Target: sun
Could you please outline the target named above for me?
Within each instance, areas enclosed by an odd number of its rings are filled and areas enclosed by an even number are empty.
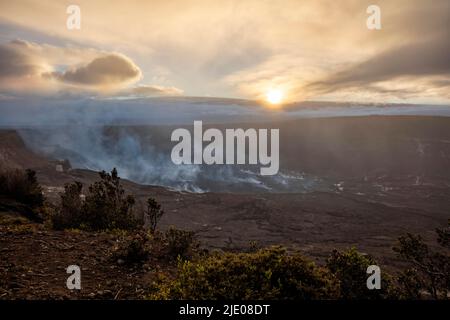
[[[266,100],[271,104],[279,104],[282,102],[283,98],[283,93],[281,90],[277,89],[270,89],[266,94]]]

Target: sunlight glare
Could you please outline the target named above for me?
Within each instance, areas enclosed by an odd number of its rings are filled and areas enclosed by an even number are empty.
[[[267,102],[268,102],[271,104],[280,104],[283,98],[283,94],[281,90],[276,89],[272,89],[267,92],[266,97]]]

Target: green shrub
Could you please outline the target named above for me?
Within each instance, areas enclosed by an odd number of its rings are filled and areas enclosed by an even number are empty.
[[[126,195],[119,178],[115,167],[110,174],[103,171],[99,173],[101,179],[95,182],[90,186],[84,201],[81,196],[82,185],[78,182],[66,186],[64,193],[61,194],[61,204],[57,211],[52,218],[52,223],[55,228],[63,229],[70,228],[76,228],[93,231],[119,229],[131,230],[139,227],[143,224],[135,218],[133,212],[133,208],[135,201],[133,195]]]
[[[188,258],[192,253],[192,251],[196,245],[194,237],[195,233],[191,231],[181,230],[175,228],[172,226],[165,232],[164,236],[169,256],[176,258],[179,256],[182,258]]]
[[[74,183],[65,185],[64,189],[64,193],[60,194],[61,202],[59,209],[51,216],[52,224],[53,228],[59,230],[63,229],[78,228],[83,224],[83,206],[84,204],[81,197],[82,188],[82,184],[79,182],[74,182]]]
[[[354,247],[344,252],[341,252],[334,250],[328,259],[326,265],[332,274],[333,273],[340,283],[341,298],[346,299],[377,299],[387,297],[390,293],[391,285],[389,277],[382,272],[381,289],[379,290],[369,290],[366,284],[368,276],[367,269],[369,265],[377,265],[376,261],[370,256],[359,253]]]
[[[195,262],[179,260],[177,277],[173,280],[163,279],[155,284],[154,291],[150,298],[155,299],[235,299],[239,300],[260,299],[326,299],[338,297],[339,286],[331,274],[324,269],[307,260],[300,253],[288,254],[282,247],[266,248],[253,253],[216,253],[202,258]]]
[[[146,234],[141,232],[133,235],[122,238],[114,249],[112,256],[113,260],[118,261],[122,260],[124,264],[129,265],[144,263],[143,262],[148,259],[150,253],[149,244],[149,239]]]
[[[148,198],[147,203],[147,208],[145,213],[148,219],[149,223],[149,228],[151,233],[155,233],[157,225],[162,216],[163,216],[164,212],[161,208],[161,206],[156,200],[152,198]]]
[[[37,208],[43,206],[44,202],[44,197],[40,186],[37,180],[35,171],[31,170],[21,171],[23,170],[10,170],[0,172],[0,196],[7,198],[9,198],[32,208]]]
[[[423,293],[423,289],[425,286],[425,284],[419,275],[415,268],[407,268],[400,273],[397,280],[399,287],[399,297],[403,299],[412,300],[417,300],[422,298]]]
[[[436,229],[436,232],[438,236],[437,241],[442,247],[446,249],[450,249],[450,219],[448,219],[448,223],[446,228],[442,229]]]
[[[437,229],[437,240],[440,246],[440,251],[433,251],[424,241],[420,235],[407,234],[399,238],[398,243],[394,250],[410,267],[402,272],[399,277],[399,283],[401,288],[401,292],[404,298],[411,298],[418,299],[422,298],[445,299],[449,299],[450,287],[450,249],[449,245],[450,229],[450,220],[449,225],[446,229]]]
[[[99,173],[100,177],[99,181],[93,183],[90,187],[84,204],[85,210],[83,214],[86,226],[92,230],[119,229],[132,229],[137,228],[139,224],[133,213],[133,207],[135,203],[135,198],[131,195],[125,195],[125,191],[121,185],[116,169],[114,168],[110,174],[103,171]]]

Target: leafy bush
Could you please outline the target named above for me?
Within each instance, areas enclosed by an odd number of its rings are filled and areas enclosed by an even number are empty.
[[[164,212],[161,208],[160,204],[156,202],[156,200],[152,198],[148,198],[147,203],[147,208],[146,213],[145,213],[148,218],[149,222],[149,228],[151,233],[155,233],[157,225],[162,216],[163,216]]]
[[[438,236],[437,240],[440,245],[444,248],[446,249],[450,249],[450,220],[449,218],[447,227],[443,229],[436,229],[436,232]]]
[[[139,264],[143,262],[148,259],[150,252],[148,241],[149,239],[146,234],[141,232],[131,236],[127,236],[118,242],[118,245],[114,249],[112,256],[113,260],[118,261],[123,261],[123,263],[128,265]]]
[[[195,233],[191,231],[181,230],[175,228],[172,226],[165,232],[164,237],[167,247],[167,251],[170,256],[175,258],[179,256],[182,258],[188,258],[191,253],[191,250],[196,244],[194,240]]]
[[[79,182],[74,182],[74,183],[65,185],[64,193],[60,194],[61,202],[59,209],[51,216],[53,229],[54,228],[58,230],[63,229],[74,228],[78,228],[82,225],[83,221],[83,206],[84,204],[81,197],[82,188],[82,184]]]
[[[100,177],[99,181],[93,183],[90,187],[84,204],[85,210],[84,214],[85,218],[85,222],[88,228],[93,230],[118,229],[134,229],[139,225],[138,221],[134,218],[133,211],[133,207],[135,203],[135,198],[131,195],[125,195],[125,192],[121,184],[115,167],[110,174],[103,171],[99,173]]]
[[[66,186],[63,194],[61,194],[61,204],[59,210],[52,218],[52,222],[55,228],[63,229],[68,228],[78,228],[88,230],[99,230],[122,229],[129,230],[137,228],[142,224],[134,217],[133,208],[135,201],[133,195],[126,195],[120,181],[115,167],[110,174],[103,171],[99,173],[101,180],[94,182],[90,187],[84,201],[81,198],[82,185],[78,182]]]
[[[370,256],[359,253],[354,247],[344,252],[341,252],[334,250],[328,259],[326,265],[332,274],[333,273],[340,283],[340,294],[342,299],[370,299],[387,297],[390,293],[391,286],[389,278],[382,273],[382,285],[380,290],[369,290],[367,287],[366,282],[369,275],[366,273],[369,265],[377,265],[376,261]]]
[[[399,238],[398,244],[393,250],[411,266],[399,275],[399,281],[403,298],[416,299],[424,298],[424,295],[436,299],[447,299],[450,292],[450,249],[449,245],[450,231],[450,220],[449,225],[446,229],[437,229],[438,242],[441,246],[440,252],[431,250],[420,235],[407,234]]]
[[[425,287],[425,283],[423,281],[419,276],[417,270],[413,268],[407,268],[400,273],[398,277],[397,281],[399,285],[399,297],[403,299],[412,300],[418,300],[422,298],[423,290],[422,288]]]
[[[339,289],[339,284],[327,270],[318,267],[298,253],[288,254],[282,247],[266,248],[253,253],[216,253],[202,258],[195,262],[179,260],[177,277],[173,280],[162,279],[159,283],[155,283],[154,294],[149,298],[158,299],[226,299],[324,299],[338,297]]]
[[[23,170],[10,170],[0,172],[0,195],[4,197],[9,198],[32,208],[37,208],[43,206],[44,202],[44,197],[40,186],[37,180],[35,171],[31,170],[21,171]]]

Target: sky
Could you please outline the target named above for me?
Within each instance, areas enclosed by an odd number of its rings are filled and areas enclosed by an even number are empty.
[[[450,104],[450,0],[394,0],[381,1],[347,0],[293,1],[243,0],[186,0],[68,1],[24,0],[12,1],[0,0],[0,100],[10,100],[19,97],[96,97],[118,99],[138,97],[187,96],[238,98],[264,101],[268,95],[278,97],[281,102],[312,100]],[[368,5],[377,5],[381,11],[381,30],[369,30],[366,25]],[[69,30],[66,25],[69,15],[66,11],[70,4],[77,4],[81,11],[81,29]]]

